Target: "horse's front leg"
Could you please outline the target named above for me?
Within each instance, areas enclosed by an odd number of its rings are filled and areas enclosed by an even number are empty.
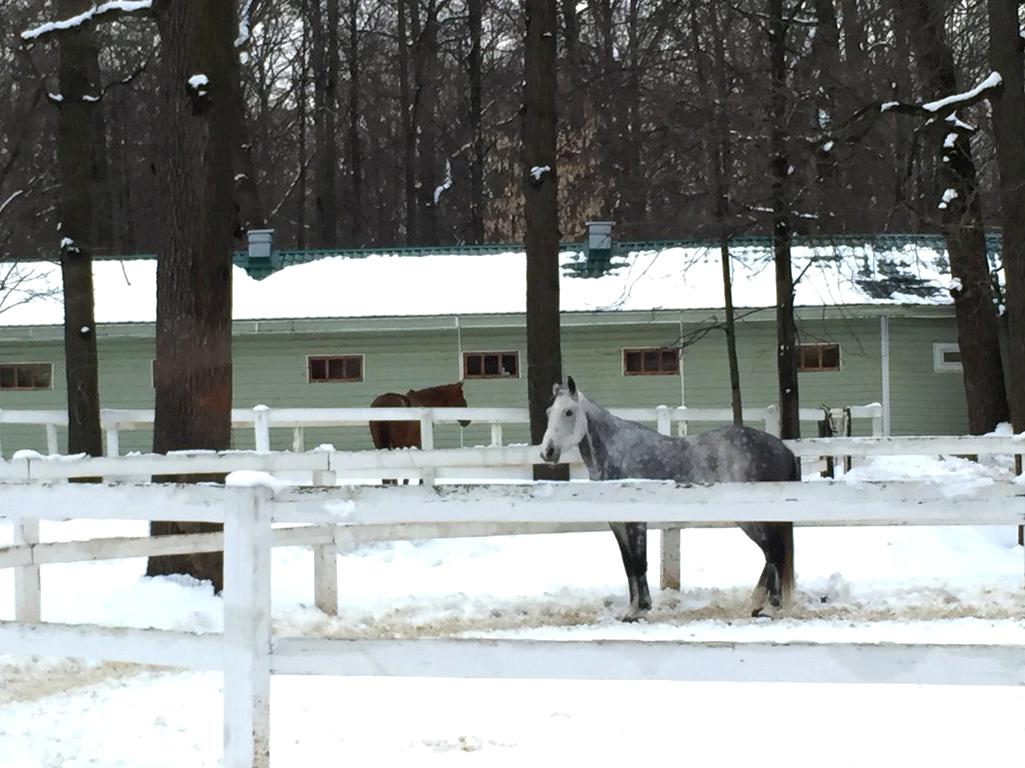
[[[628,611],[620,619],[631,623],[643,618],[652,605],[646,576],[647,566],[646,541],[646,523],[611,523],[610,525],[618,542],[628,582],[630,605]]]

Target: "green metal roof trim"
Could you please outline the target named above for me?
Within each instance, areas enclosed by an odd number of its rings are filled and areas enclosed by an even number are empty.
[[[329,257],[352,258],[357,259],[378,256],[415,257],[446,255],[483,255],[524,251],[524,246],[518,242],[493,244],[458,244],[424,247],[391,247],[332,249],[275,250],[269,260],[252,261],[247,251],[233,251],[233,262],[255,279],[261,279],[289,266],[306,263]],[[614,241],[611,253],[589,255],[584,242],[568,242],[560,245],[560,252],[573,257],[563,269],[567,275],[584,278],[599,277],[617,269],[614,259],[633,252],[661,250],[671,248],[702,248],[714,251],[719,249],[719,240],[704,238],[683,238],[667,240],[635,241]],[[862,235],[837,235],[795,236],[792,243],[796,247],[834,249],[838,247],[881,251],[898,250],[908,247],[930,249],[941,252],[946,249],[942,234],[866,234]],[[772,238],[765,236],[740,236],[730,238],[730,249],[746,249],[769,250],[772,246]],[[95,257],[104,260],[151,260],[157,257],[153,254],[106,254]],[[987,250],[993,260],[1000,252],[1000,233],[986,233]]]

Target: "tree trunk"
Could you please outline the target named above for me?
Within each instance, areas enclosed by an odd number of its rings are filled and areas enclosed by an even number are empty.
[[[307,109],[308,69],[307,58],[310,49],[309,14],[304,12],[302,18],[302,31],[299,56],[299,71],[296,79],[298,92],[297,105],[297,148],[296,209],[296,226],[295,247],[301,250],[306,248],[307,242],[306,202],[307,188],[306,156],[307,150]]]
[[[617,177],[621,179],[623,200],[622,207],[628,236],[638,236],[643,229],[647,212],[647,198],[648,184],[644,167],[644,157],[641,151],[643,141],[641,131],[641,80],[642,56],[640,35],[639,0],[629,0],[627,19],[628,43],[626,81],[616,102],[622,103],[621,120],[616,145],[623,153],[621,166],[616,169]]]
[[[233,45],[234,3],[212,3],[205,0],[181,0],[160,5],[157,17],[162,44],[165,142],[162,175],[176,181],[166,186],[158,256],[155,389],[154,453],[183,449],[229,449],[231,437],[232,370],[231,363],[232,175],[232,149],[238,124],[233,111],[236,102],[233,90],[239,87],[237,55]],[[217,591],[222,587],[222,553],[149,558],[147,575],[183,573],[211,581]],[[210,530],[218,527],[196,523],[152,523],[151,532],[157,534]],[[206,85],[189,85],[190,78],[201,73],[209,80]]]
[[[360,105],[361,83],[358,16],[359,8],[358,0],[350,0],[348,25],[349,37],[348,63],[349,73],[349,148],[351,191],[350,209],[352,218],[351,227],[351,246],[360,247],[364,243],[363,220],[362,150],[360,140]]]
[[[336,87],[338,50],[337,46],[338,0],[326,0],[327,20],[325,24],[322,4],[325,0],[310,0],[311,53],[314,81],[314,238],[316,247],[328,248],[336,245],[337,227],[336,175],[337,171],[336,117],[337,101]]]
[[[780,438],[795,439],[800,438],[799,400],[794,293],[791,265],[791,248],[790,199],[788,186],[789,164],[787,148],[786,39],[787,29],[782,0],[768,0],[768,16],[770,51],[770,126],[771,206],[773,210],[773,248],[776,280],[779,412]],[[783,586],[784,595],[791,594],[793,587],[791,580],[794,573],[794,549],[793,522],[776,523],[783,540],[785,582]]]
[[[731,406],[734,424],[743,425],[743,419],[732,288],[729,214],[729,180],[732,168],[726,100],[729,94],[725,48],[718,16],[719,9],[714,3],[708,7],[709,31],[714,53],[711,74],[707,71],[700,33],[701,26],[698,16],[698,4],[691,2],[691,32],[698,86],[701,92],[703,104],[709,105],[714,113],[714,131],[704,147],[709,159],[709,174],[713,195],[713,212],[719,244],[723,291],[724,295],[725,329],[729,375],[731,388]]]
[[[850,208],[846,203],[839,166],[835,159],[840,147],[826,145],[827,138],[832,134],[841,109],[839,34],[834,0],[815,0],[815,33],[812,43],[812,53],[817,75],[815,94],[816,110],[816,128],[814,132],[818,137],[815,147],[816,179],[820,192],[818,196],[820,202],[819,219],[822,232],[837,233],[848,231],[851,223]]]
[[[567,127],[567,139],[575,144],[583,140],[581,135],[585,120],[585,109],[584,98],[586,91],[583,81],[582,64],[579,51],[580,41],[580,25],[578,19],[577,0],[561,0],[564,29],[564,66],[568,83],[568,91],[565,95],[565,115]]]
[[[616,51],[613,24],[614,9],[611,0],[586,0],[593,19],[600,76],[595,95],[591,101],[597,107],[596,124],[599,178],[595,180],[598,191],[596,196],[601,202],[599,216],[615,221],[617,213],[617,193],[619,186],[614,159],[618,145],[617,134],[620,124],[618,118],[622,108],[623,95],[615,85],[618,79],[619,67],[616,61]]]
[[[798,376],[797,366],[796,328],[794,314],[794,294],[791,263],[791,230],[788,187],[789,165],[787,147],[786,52],[785,44],[786,28],[783,13],[783,0],[769,0],[768,22],[769,26],[771,87],[770,94],[770,140],[771,200],[773,228],[772,237],[776,279],[778,361],[777,365],[781,436],[785,439],[795,439],[800,437]]]
[[[960,288],[951,291],[954,298],[963,368],[970,431],[973,435],[988,432],[1009,416],[995,308],[984,236],[983,221],[975,168],[968,137],[961,133],[951,146],[947,146],[948,131],[941,129],[932,133],[943,161],[939,163],[941,187],[957,194],[943,208],[942,227],[950,260],[952,276],[960,282]],[[946,41],[942,3],[931,0],[915,0],[901,5],[907,8],[920,76],[928,97],[939,98],[957,93],[957,81],[952,51]]]
[[[419,236],[416,195],[415,163],[416,141],[416,125],[414,107],[411,96],[409,64],[409,43],[407,29],[408,0],[398,0],[397,34],[400,101],[403,153],[403,188],[406,217],[406,245],[417,243]]]
[[[97,243],[97,169],[105,152],[104,137],[97,132],[100,87],[98,49],[91,25],[81,25],[59,33],[59,80],[62,99],[59,104],[57,151],[61,183],[61,263],[64,298],[64,332],[68,419],[68,452],[102,456],[97,354],[92,273],[92,255]],[[57,11],[59,18],[68,18],[89,8],[91,3],[81,0],[58,0]]]
[[[523,119],[524,184],[527,268],[527,347],[528,393],[532,444],[539,444],[547,427],[546,409],[551,399],[552,385],[562,379],[559,302],[559,268],[558,181],[556,165],[557,122],[556,107],[556,17],[554,0],[525,0],[525,79]]]
[[[915,145],[912,135],[912,128],[907,121],[897,120],[894,124],[893,144],[894,152],[894,165],[897,171],[893,176],[893,209],[886,228],[891,231],[912,231],[920,222],[921,201],[917,199],[911,179],[916,158],[912,151]],[[914,101],[914,96],[910,64],[912,60],[910,38],[906,15],[898,8],[893,8],[892,17],[895,57],[895,73],[892,82],[891,98],[896,101]]]
[[[858,8],[858,0],[841,0],[843,38],[847,71],[857,76],[862,76],[868,72],[868,68],[864,22],[864,15]]]
[[[1010,408],[1014,432],[1025,432],[1025,145],[1022,141],[1022,130],[1025,125],[1025,78],[1023,74],[1022,43],[1019,33],[1017,3],[1012,0],[988,0],[989,26],[989,58],[991,68],[1000,74],[1002,81],[1001,89],[992,100],[993,129],[995,134],[1001,208],[1002,240],[1002,258],[1005,275],[1005,302],[1008,322],[1007,359],[1009,378],[1012,383],[1010,390]]]
[[[247,230],[264,228],[266,224],[266,216],[257,183],[256,170],[254,162],[252,141],[243,89],[240,83],[237,88],[233,89],[235,102],[233,110],[238,125],[234,135],[238,137],[235,143],[233,157],[235,171],[234,175],[237,216],[235,231],[236,236],[245,241]]]
[[[482,100],[482,40],[483,0],[467,0],[470,33],[469,74],[469,125],[472,145],[470,164],[470,220],[469,233],[471,242],[482,243],[485,237],[484,224],[485,201],[484,194],[484,173],[485,151]]]
[[[418,174],[418,196],[419,236],[421,244],[438,245],[438,197],[437,190],[440,178],[438,157],[437,112],[439,81],[440,77],[438,55],[438,6],[436,0],[428,0],[427,13],[419,40],[416,71],[418,134],[417,148]]]

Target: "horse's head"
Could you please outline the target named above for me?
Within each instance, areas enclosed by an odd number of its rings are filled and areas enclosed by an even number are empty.
[[[553,401],[547,410],[548,418],[547,428],[541,443],[540,457],[546,462],[557,463],[562,453],[577,446],[585,437],[587,429],[587,419],[583,409],[583,404],[573,379],[569,377],[565,386],[557,382],[553,387]]]
[[[464,408],[468,407],[463,391],[463,382],[437,386],[419,390],[409,390],[406,395],[410,406],[417,407],[449,407]],[[464,428],[472,422],[468,420],[459,420],[459,424]]]

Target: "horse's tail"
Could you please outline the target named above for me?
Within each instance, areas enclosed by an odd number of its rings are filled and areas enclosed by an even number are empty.
[[[371,433],[373,445],[377,449],[381,449],[390,447],[389,422],[378,422],[374,421],[369,423],[369,428]]]
[[[793,522],[779,523],[780,528],[779,533],[783,546],[782,571],[780,575],[781,579],[781,597],[784,605],[789,604],[792,600],[795,590],[794,549]]]

